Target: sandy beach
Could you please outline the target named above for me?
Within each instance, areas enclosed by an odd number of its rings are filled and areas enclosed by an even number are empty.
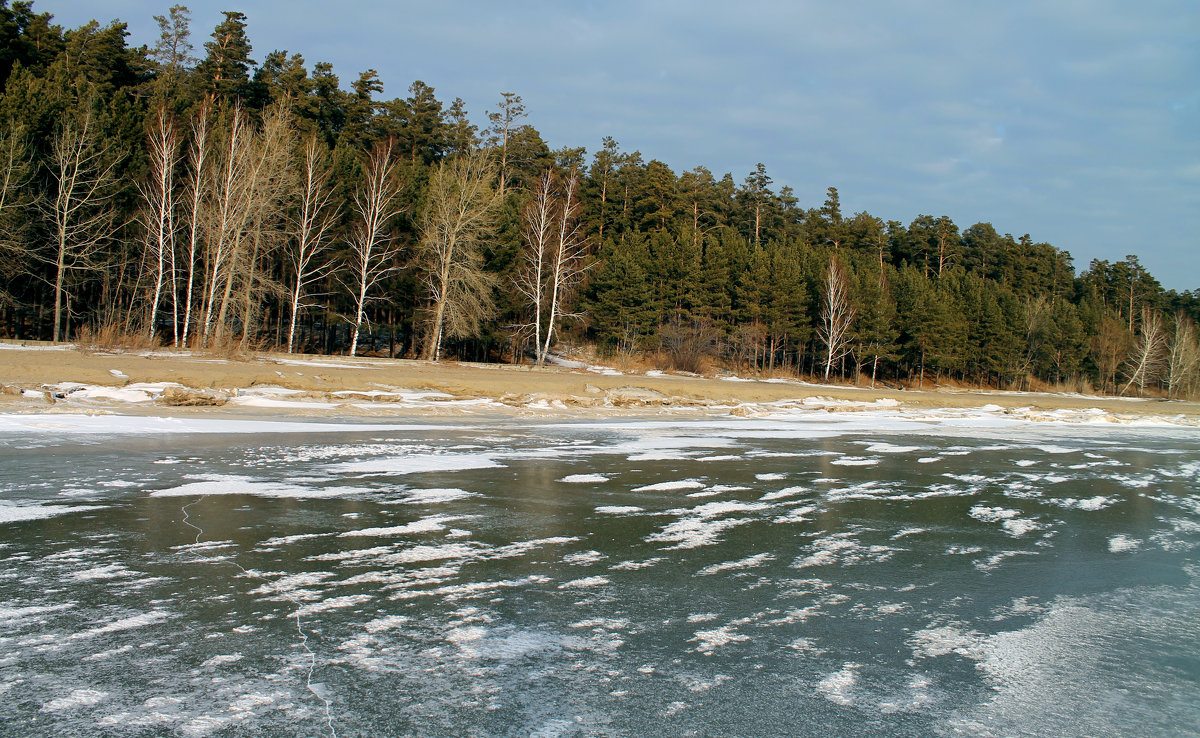
[[[84,408],[144,412],[207,412],[217,407],[250,411],[261,409],[319,415],[371,414],[419,397],[422,410],[440,414],[474,410],[547,412],[592,415],[706,410],[745,413],[783,403],[806,407],[843,410],[896,408],[915,410],[990,408],[995,411],[1048,415],[1095,410],[1121,418],[1166,417],[1186,425],[1200,424],[1200,403],[1084,395],[943,389],[922,391],[815,384],[785,379],[759,379],[730,376],[706,377],[659,372],[620,372],[609,367],[586,365],[544,367],[262,353],[239,359],[172,350],[113,352],[84,351],[70,345],[0,342],[0,410],[7,412],[77,412]]]

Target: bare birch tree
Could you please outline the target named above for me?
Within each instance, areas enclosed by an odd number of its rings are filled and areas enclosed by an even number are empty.
[[[27,186],[31,178],[33,167],[27,139],[22,129],[3,127],[0,131],[0,277],[7,277],[17,273],[23,268],[21,261],[26,249],[20,242],[19,234],[27,217],[30,206],[36,202]],[[0,287],[0,304],[13,301],[11,297]]]
[[[251,337],[254,327],[256,303],[254,297],[262,279],[257,270],[260,257],[274,247],[278,240],[282,197],[288,190],[288,140],[291,118],[285,105],[277,105],[267,111],[260,129],[255,131],[241,107],[234,105],[216,155],[216,165],[213,171],[205,237],[206,285],[203,340],[207,343],[221,341],[240,318],[243,343]]]
[[[1144,395],[1145,385],[1157,379],[1161,372],[1165,353],[1167,338],[1161,317],[1155,310],[1143,306],[1141,314],[1141,322],[1138,334],[1131,353],[1126,361],[1128,381],[1119,394],[1123,395],[1136,383],[1139,388],[1139,396]]]
[[[219,336],[224,316],[219,316],[214,329],[214,319],[218,306],[218,291],[224,285],[228,285],[222,304],[226,304],[238,253],[242,245],[242,229],[246,216],[246,203],[250,162],[248,151],[251,133],[248,120],[239,105],[235,105],[231,110],[227,127],[220,131],[221,140],[214,154],[216,159],[211,173],[209,204],[201,218],[204,226],[204,290],[201,341],[206,344]]]
[[[1200,342],[1197,338],[1195,325],[1191,318],[1180,311],[1175,317],[1174,326],[1168,347],[1167,364],[1167,380],[1168,396],[1173,399],[1187,395],[1197,381],[1200,368]]]
[[[432,307],[424,356],[429,360],[439,360],[443,338],[468,336],[477,331],[479,323],[494,312],[492,293],[494,278],[483,270],[482,246],[491,237],[495,227],[495,216],[502,201],[501,194],[490,185],[496,176],[495,168],[481,151],[473,151],[440,164],[430,182],[428,203],[421,225],[418,260],[423,270],[423,282]]]
[[[574,172],[565,183],[557,212],[556,235],[550,255],[549,289],[550,299],[546,336],[540,352],[539,364],[544,364],[552,341],[556,323],[567,315],[564,309],[567,290],[576,285],[583,275],[587,243],[579,218],[580,208],[578,200],[578,175]]]
[[[281,295],[286,291],[269,277],[269,270],[261,268],[261,262],[286,240],[284,209],[285,200],[294,190],[295,173],[291,165],[292,138],[292,119],[288,102],[284,100],[265,110],[261,126],[253,138],[251,174],[247,196],[248,217],[246,224],[247,252],[241,277],[241,302],[237,314],[242,326],[242,344],[246,343],[255,333],[260,309],[263,302],[260,296],[275,294]]]
[[[300,200],[293,226],[293,236],[287,258],[293,271],[290,295],[291,306],[287,347],[288,354],[293,352],[298,311],[304,304],[305,289],[328,273],[331,263],[317,264],[316,260],[329,248],[333,228],[339,215],[338,208],[332,204],[333,190],[329,183],[330,174],[326,155],[315,133],[307,139],[300,174]]]
[[[186,346],[190,331],[194,299],[195,277],[200,246],[202,206],[208,186],[209,130],[208,124],[209,112],[206,105],[201,104],[192,122],[189,150],[189,164],[187,188],[188,204],[188,238],[185,255],[186,286],[184,292],[184,315],[182,321],[182,330],[176,341],[176,346]]]
[[[1100,375],[1101,391],[1117,392],[1117,374],[1123,360],[1128,353],[1132,342],[1132,337],[1126,329],[1124,322],[1108,315],[1103,315],[1097,327],[1097,332],[1090,338],[1090,350]]]
[[[351,282],[346,285],[353,293],[355,302],[355,319],[350,355],[355,356],[367,301],[372,290],[386,277],[398,270],[399,246],[388,230],[388,224],[404,209],[398,204],[400,189],[395,173],[395,164],[392,157],[392,141],[376,143],[366,160],[365,177],[354,196],[354,204],[357,220],[351,237],[349,262]]]
[[[526,206],[522,214],[526,247],[522,255],[522,264],[516,280],[516,288],[533,306],[532,318],[536,365],[541,365],[542,316],[545,291],[547,260],[550,251],[554,224],[553,173],[548,170],[539,179],[533,193],[533,198]]]
[[[851,346],[849,339],[850,329],[855,319],[855,310],[850,298],[848,283],[842,267],[835,256],[831,256],[825,277],[820,323],[818,331],[819,338],[826,347],[826,355],[824,376],[827,381],[833,365],[849,353]]]
[[[68,116],[60,126],[52,145],[50,167],[55,186],[53,199],[47,199],[42,206],[52,226],[53,252],[47,259],[54,269],[54,321],[53,337],[56,342],[65,338],[64,307],[68,276],[72,273],[96,268],[92,257],[111,237],[114,229],[115,213],[112,207],[114,172],[118,159],[110,144],[101,141],[89,105],[86,101],[79,116]]]
[[[149,170],[147,178],[137,186],[143,202],[139,218],[144,229],[145,261],[153,264],[154,282],[146,317],[148,338],[155,339],[157,316],[165,282],[170,279],[170,294],[175,295],[173,259],[175,251],[175,194],[174,173],[179,160],[179,140],[174,121],[164,104],[155,113],[147,139],[147,149]],[[177,323],[177,301],[176,306],[175,326]]]

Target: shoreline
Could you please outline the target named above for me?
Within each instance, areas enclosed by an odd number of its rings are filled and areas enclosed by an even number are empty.
[[[414,414],[451,415],[500,414],[622,418],[632,415],[712,414],[754,416],[781,409],[845,411],[868,410],[930,411],[960,409],[1024,414],[1036,419],[1101,412],[1126,421],[1156,420],[1200,428],[1200,402],[1049,393],[959,389],[909,390],[816,384],[791,379],[719,378],[661,372],[620,372],[607,367],[506,365],[314,355],[261,353],[239,360],[170,349],[125,352],[83,351],[71,345],[0,342],[0,413],[113,412],[136,415],[215,414],[254,417],[268,413],[316,417]]]

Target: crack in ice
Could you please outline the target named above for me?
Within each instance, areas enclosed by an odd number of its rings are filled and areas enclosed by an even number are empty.
[[[330,734],[333,738],[337,738],[337,733],[333,723],[331,711],[331,703],[314,688],[312,678],[316,665],[316,653],[308,646],[309,636],[302,628],[300,616],[302,605],[285,591],[269,580],[246,569],[230,558],[228,562],[250,577],[261,580],[273,588],[285,599],[292,603],[296,608],[294,615],[297,632],[301,639],[301,645],[310,657],[310,662],[306,677],[306,688],[324,705],[326,721]],[[190,515],[188,508],[203,501],[207,496],[202,496],[180,508],[183,515],[182,523],[197,531],[194,542],[198,545],[204,532],[202,528],[190,522]]]

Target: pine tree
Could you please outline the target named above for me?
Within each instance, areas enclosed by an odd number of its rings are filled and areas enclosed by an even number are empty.
[[[252,49],[246,30],[246,15],[236,11],[223,11],[224,20],[213,29],[211,41],[205,43],[207,55],[199,64],[196,71],[202,81],[203,88],[210,99],[231,100],[245,95],[250,68],[255,63],[250,57]]]

